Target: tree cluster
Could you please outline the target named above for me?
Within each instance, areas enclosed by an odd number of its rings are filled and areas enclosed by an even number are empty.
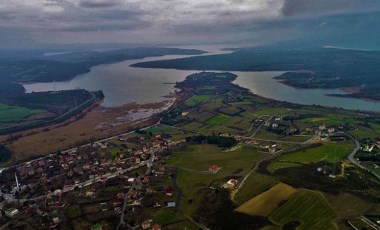
[[[214,134],[214,135],[205,136],[207,135],[201,135],[189,137],[186,138],[186,142],[190,143],[205,144],[211,144],[216,145],[221,148],[223,149],[227,149],[232,147],[236,145],[238,142],[235,138],[231,137],[224,137],[217,135]]]

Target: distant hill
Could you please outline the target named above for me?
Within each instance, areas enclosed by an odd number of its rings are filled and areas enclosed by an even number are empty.
[[[135,59],[139,59],[147,57],[169,55],[196,55],[205,53],[204,51],[189,49],[166,48],[156,47],[142,47],[138,48],[129,48],[116,50],[100,51],[82,51],[48,56],[29,58],[31,57],[21,58],[4,58],[0,59],[0,69],[1,73],[0,78],[0,82],[41,82],[64,81],[71,79],[77,75],[89,72],[90,68],[95,65],[112,63],[125,60]]]
[[[247,71],[289,71],[285,74],[277,78],[290,85],[305,88],[330,88],[357,87],[357,93],[347,96],[380,100],[380,68],[377,67],[380,62],[380,52],[329,48],[307,48],[301,49],[289,48],[274,48],[263,47],[259,48],[243,49],[229,54],[204,56],[158,61],[137,63],[132,66],[147,68],[165,68],[195,70]]]

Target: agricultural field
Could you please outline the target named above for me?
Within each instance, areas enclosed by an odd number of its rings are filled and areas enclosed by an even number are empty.
[[[15,106],[11,106],[3,104],[0,104],[0,124],[4,122],[18,122],[25,118],[30,116],[33,115],[40,114],[46,112],[46,111],[39,109],[31,109],[24,107]]]
[[[213,117],[207,121],[207,124],[212,127],[219,126],[224,124],[232,119],[232,117],[222,114],[217,114],[217,115]]]
[[[258,153],[256,149],[248,147],[243,147],[231,152],[224,152],[216,146],[212,145],[202,144],[204,145],[190,145],[187,150],[173,153],[168,159],[168,164],[182,168],[190,169],[196,171],[201,172],[207,172],[209,167],[212,165],[217,165],[223,169],[220,170],[220,174],[231,174],[237,170],[241,168],[241,173],[246,173],[254,164],[258,160],[266,156],[266,154]]]
[[[361,139],[369,137],[370,138],[374,138],[380,136],[380,131],[379,129],[375,129],[361,126],[357,129],[349,131],[349,133],[358,139]]]
[[[227,182],[229,178],[237,178],[238,180],[247,174],[251,168],[256,162],[265,157],[265,154],[259,153],[254,148],[243,147],[231,152],[223,152],[218,147],[211,145],[190,145],[187,150],[176,152],[169,156],[167,162],[170,166],[175,166],[179,168],[179,174],[177,180],[180,187],[183,192],[183,202],[182,207],[186,214],[190,215],[195,211],[200,204],[201,199],[200,192],[208,189],[211,184],[218,185]],[[221,168],[219,172],[215,174],[208,173],[208,168],[212,165],[216,165]]]
[[[154,212],[153,215],[153,219],[154,223],[157,223],[161,225],[167,225],[181,221],[183,218],[181,214],[177,212],[175,208],[167,208],[165,209],[160,209]]]
[[[329,114],[323,115],[317,114],[319,115],[311,118],[302,119],[302,120],[304,123],[308,123],[314,125],[319,124],[323,124],[329,126],[329,125],[344,124],[349,124],[351,125],[359,123],[351,117],[342,116],[335,114]]]
[[[290,186],[283,183],[279,183],[267,191],[257,196],[246,202],[235,210],[237,211],[246,214],[254,216],[268,216],[275,210],[284,202],[288,200],[297,190]]]
[[[221,98],[217,98],[212,100],[211,100],[204,104],[200,105],[200,109],[201,108],[208,111],[214,111],[221,108],[221,107],[225,107],[229,105],[224,104],[222,99]]]
[[[197,122],[192,122],[185,125],[182,125],[181,128],[191,131],[197,131],[205,126],[205,124]]]
[[[165,125],[157,125],[159,126],[152,127],[146,130],[145,131],[149,133],[149,132],[156,133],[170,133],[176,130],[175,128]]]
[[[242,112],[242,110],[237,107],[233,106],[227,106],[229,107],[224,107],[219,110],[220,112],[230,116],[234,116]]]
[[[183,130],[179,129],[169,126],[161,124],[160,125],[150,128],[144,131],[150,134],[163,134],[169,136],[172,141],[180,141],[185,140],[185,138],[192,135]]]
[[[376,213],[380,211],[380,205],[373,202],[363,200],[359,197],[346,193],[339,193],[334,195],[326,193],[324,195],[331,206],[338,216],[343,219],[355,218],[365,213]]]
[[[279,169],[285,168],[296,167],[301,165],[303,164],[292,162],[277,161],[273,161],[268,165],[267,170],[272,173]]]
[[[239,189],[235,195],[234,200],[238,203],[236,204],[241,205],[256,196],[268,190],[280,182],[275,178],[270,176],[257,173],[252,173],[247,179],[245,182],[244,186],[243,186]]]
[[[193,118],[198,122],[204,122],[208,120],[214,116],[215,116],[215,113],[213,113],[205,110],[203,111],[195,112],[195,111],[190,113],[190,114],[187,115],[192,118]]]
[[[282,108],[270,107],[263,107],[257,110],[254,114],[258,116],[274,116],[285,115],[289,113],[294,111],[291,109],[287,110]]]
[[[316,147],[311,147],[282,155],[274,160],[280,161],[284,161],[300,163],[304,164],[320,162],[321,161],[326,161],[331,163],[339,161],[347,156],[352,150],[353,146],[349,144],[337,143],[325,143],[320,146]],[[270,166],[275,168],[279,166],[277,166]]]
[[[190,107],[196,106],[198,104],[202,102],[210,101],[209,100],[213,97],[210,95],[195,95],[193,96],[186,101],[186,105]]]
[[[313,229],[318,230],[322,230],[337,229],[335,222],[337,216],[325,199],[320,193],[308,190],[303,190],[301,189],[291,196],[287,202],[283,205],[273,212],[270,218],[273,222],[278,224],[282,226],[290,222],[297,222],[301,225],[296,229],[305,230]]]

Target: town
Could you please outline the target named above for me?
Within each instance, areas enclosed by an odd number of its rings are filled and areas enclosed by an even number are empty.
[[[227,73],[203,73],[188,76],[186,81],[177,84],[181,89],[182,101],[163,113],[159,123],[112,137],[84,144],[74,148],[16,164],[2,169],[0,176],[1,212],[0,224],[3,228],[62,229],[230,229],[257,229],[266,227],[275,229],[280,226],[302,226],[306,229],[311,226],[318,226],[322,229],[334,229],[335,224],[344,229],[378,228],[380,219],[377,213],[379,200],[379,152],[380,135],[376,128],[380,120],[376,114],[329,109],[316,106],[303,106],[261,99],[230,82],[236,77]],[[325,213],[321,222],[316,222],[313,213]],[[313,208],[311,213],[298,208],[304,203]],[[285,214],[291,209],[297,210],[295,219]],[[353,203],[345,204],[347,196]],[[204,83],[202,77],[208,77],[208,82]],[[350,205],[353,209],[341,208]]]
[[[59,227],[62,222],[68,223],[83,212],[90,216],[94,220],[99,218],[104,220],[92,225],[92,229],[112,229],[118,227],[113,225],[115,219],[120,219],[121,213],[133,213],[128,216],[129,223],[121,222],[121,226],[127,225],[140,226],[144,229],[161,229],[158,224],[153,223],[152,217],[143,211],[142,206],[158,208],[175,207],[175,192],[168,180],[173,172],[172,168],[165,166],[165,156],[172,149],[177,147],[182,142],[173,142],[157,134],[148,139],[142,136],[120,136],[114,139],[102,142],[96,142],[88,145],[16,165],[1,171],[1,193],[3,201],[0,206],[3,216],[1,225],[5,224],[10,219],[14,218],[18,222],[8,223],[8,227],[22,226],[23,220],[32,226],[49,229]],[[29,219],[32,215],[36,218]]]

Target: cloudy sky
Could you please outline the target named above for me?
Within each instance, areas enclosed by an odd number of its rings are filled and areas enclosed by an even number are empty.
[[[262,38],[298,36],[297,31],[279,26],[263,30],[264,25],[279,23],[284,21],[306,19],[331,14],[350,13],[380,10],[380,0],[0,0],[0,48],[9,47],[27,47],[36,44],[109,43],[150,44],[180,44],[203,43],[236,43],[250,41],[254,42]]]

